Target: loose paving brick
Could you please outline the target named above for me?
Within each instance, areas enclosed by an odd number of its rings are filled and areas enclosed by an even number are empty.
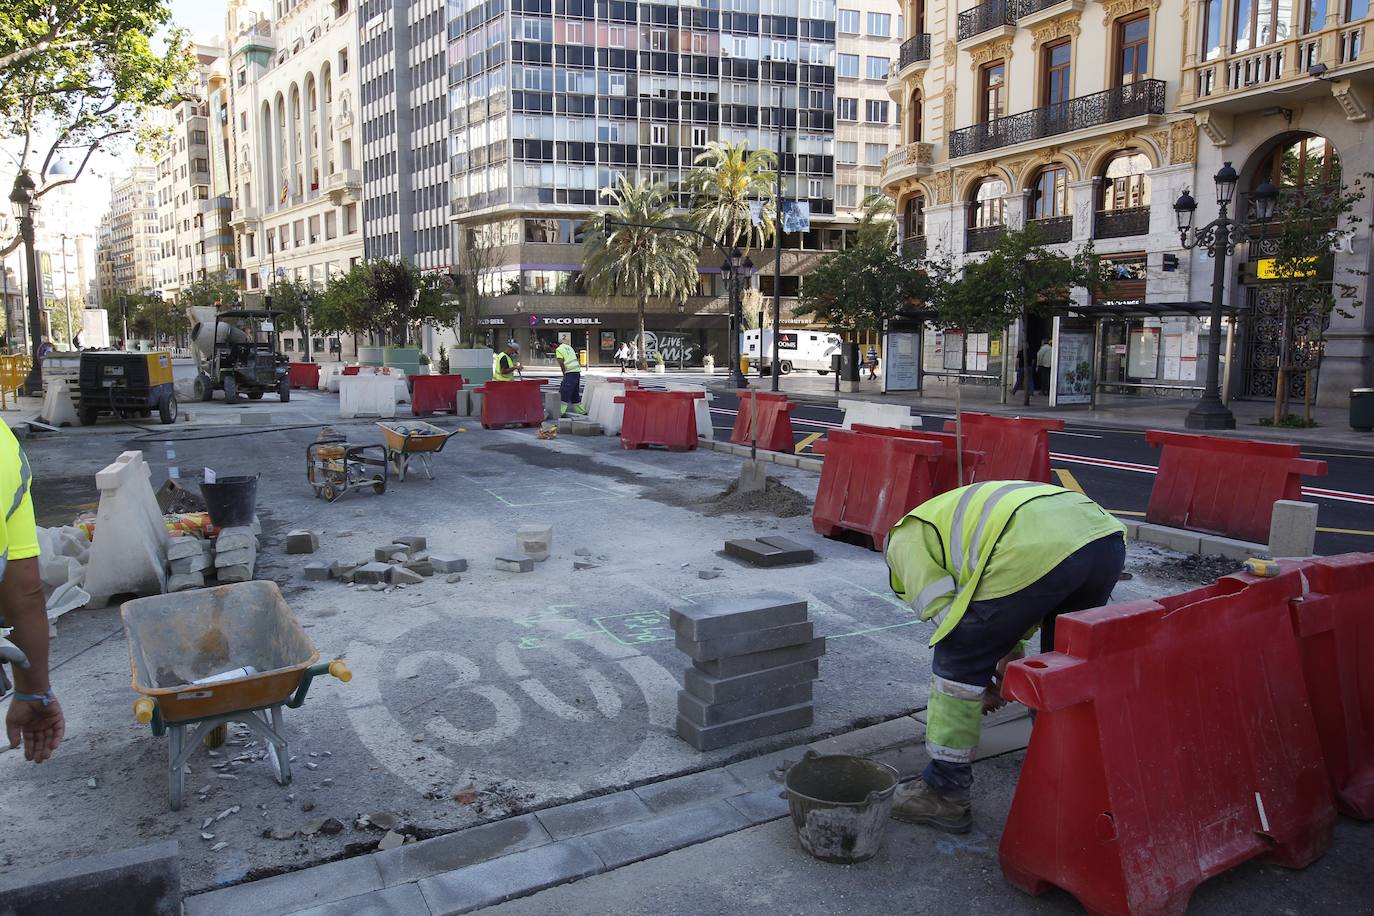
[[[289,532],[286,537],[286,550],[289,555],[306,554],[313,554],[318,548],[318,537],[314,531],[303,529],[298,529]]]
[[[551,837],[558,839],[587,834],[653,816],[655,812],[633,790],[625,790],[576,802],[560,805],[537,812],[536,816]]]
[[[353,572],[353,581],[359,584],[371,584],[384,583],[388,581],[391,566],[387,563],[371,562],[356,568]]]
[[[187,590],[203,588],[205,585],[204,574],[199,571],[188,573],[175,573],[168,577],[165,590],[168,594]]]
[[[727,799],[728,803],[745,817],[751,825],[757,825],[788,816],[790,812],[790,803],[780,796],[780,787],[775,785],[738,796]]]
[[[171,561],[203,555],[203,541],[195,537],[184,535],[170,539],[167,549],[167,558]]]
[[[726,540],[724,548],[726,555],[738,558],[756,567],[765,568],[814,562],[814,552],[808,548],[784,549],[769,545],[760,540],[746,539]]]
[[[778,734],[810,726],[815,718],[812,704],[807,703],[715,726],[700,727],[679,715],[676,721],[677,735],[699,751],[708,751],[754,739]]]
[[[734,634],[701,641],[691,640],[681,633],[676,634],[675,646],[695,661],[721,659],[802,645],[810,642],[814,636],[814,628],[810,621]]]
[[[728,678],[819,658],[825,654],[825,637],[818,637],[805,644],[729,657],[696,661],[695,666],[704,673],[717,677]]]
[[[468,560],[441,554],[431,554],[428,559],[432,567],[436,573],[459,573],[466,572],[468,568]]]
[[[746,788],[722,767],[647,784],[634,790],[649,808],[660,814],[741,793]]]
[[[548,558],[551,551],[553,536],[553,530],[551,526],[539,526],[532,525],[519,527],[516,532],[516,546],[519,551],[537,561],[542,561]]]
[[[35,872],[7,877],[0,892],[4,914],[27,916],[34,914],[75,914],[100,913],[109,916],[176,916],[181,912],[182,880],[177,845],[173,840],[86,857],[73,858],[51,863]]]
[[[434,575],[435,571],[432,563],[428,557],[425,558],[409,560],[403,564],[404,568],[423,577],[430,577]]]
[[[384,883],[388,886],[412,882],[434,875],[473,865],[551,842],[550,835],[532,813],[500,820],[411,844],[376,855],[376,861]]]
[[[406,568],[402,566],[391,566],[388,575],[388,580],[390,584],[396,585],[400,584],[409,585],[419,584],[424,581],[424,577],[419,573]]]
[[[256,537],[251,527],[240,526],[223,528],[215,540],[216,551],[228,551],[243,548],[256,548]]]
[[[736,702],[758,694],[777,690],[799,683],[815,680],[819,674],[819,660],[812,659],[730,677],[715,676],[703,671],[695,664],[684,671],[684,683],[686,690],[701,701],[712,704]]]
[[[734,832],[749,825],[748,819],[724,800],[718,800],[708,804],[676,811],[643,821],[592,834],[583,839],[608,868],[616,868]]]
[[[170,571],[174,574],[186,574],[202,572],[212,567],[212,558],[203,552],[197,552],[195,555],[171,560],[169,564]]]
[[[686,690],[679,691],[677,701],[678,713],[695,724],[703,727],[716,725],[813,700],[813,683],[808,681],[788,686],[776,691],[760,693],[750,697],[728,703],[712,704],[702,701]]]
[[[533,572],[535,562],[532,558],[522,554],[497,556],[495,562],[496,570],[519,573]]]
[[[587,421],[574,421],[572,429],[573,435],[582,436],[600,436],[605,434],[602,425],[598,423]]]
[[[332,578],[345,581],[352,581],[354,572],[360,564],[336,561],[330,564],[329,571]]]
[[[215,567],[221,567],[250,564],[256,561],[256,548],[236,548],[229,550],[218,549],[215,556]]]
[[[700,641],[747,632],[805,622],[807,618],[807,601],[791,596],[775,593],[719,597],[693,604],[681,604],[670,608],[670,623],[674,631],[696,641]]]
[[[394,543],[404,545],[409,548],[413,556],[415,552],[423,551],[427,549],[427,538],[423,536],[413,535],[405,535],[395,538]]]
[[[329,565],[323,562],[317,561],[306,564],[304,571],[304,576],[307,581],[328,581],[331,577],[331,569]]]
[[[395,544],[381,546],[374,549],[374,561],[385,563],[399,562],[409,558],[409,552],[403,545]]]
[[[426,878],[418,882],[425,900],[433,913],[461,914],[599,873],[606,867],[584,838],[571,838]]]
[[[216,570],[216,577],[220,583],[228,583],[243,582],[252,580],[254,569],[253,564],[241,564],[225,567],[221,567]]]

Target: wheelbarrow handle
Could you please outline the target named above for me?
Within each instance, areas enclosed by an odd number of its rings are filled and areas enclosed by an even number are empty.
[[[304,702],[313,678],[330,675],[345,683],[349,682],[352,677],[352,673],[343,659],[336,658],[328,662],[321,663],[308,667],[303,674],[300,684],[291,699],[285,704],[292,709],[299,708]]]

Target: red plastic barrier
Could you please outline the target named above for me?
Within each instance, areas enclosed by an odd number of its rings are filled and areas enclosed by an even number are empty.
[[[813,529],[824,536],[833,537],[843,529],[871,536],[875,550],[883,550],[890,528],[910,510],[933,496],[931,471],[943,452],[943,446],[935,442],[833,429],[813,509]]]
[[[544,406],[541,391],[542,382],[538,380],[515,380],[511,381],[489,381],[476,390],[484,394],[481,412],[481,423],[484,428],[511,426],[539,426],[544,418]]]
[[[1064,420],[997,416],[986,414],[963,412],[962,416],[962,433],[966,448],[984,453],[981,480],[1022,480],[1051,483],[1048,432],[1064,429]],[[952,433],[957,429],[954,420],[945,423],[945,432]]]
[[[1299,641],[1307,687],[1338,807],[1349,816],[1374,821],[1374,677],[1369,676],[1370,655],[1374,642],[1374,553],[1355,553],[1321,559],[1302,564],[1311,591],[1291,605],[1293,625]]]
[[[360,372],[360,366],[345,366],[342,372],[342,376],[357,376]]]
[[[955,449],[957,437],[952,434],[855,424],[851,431],[875,435],[884,435],[920,441],[932,441],[940,443],[944,450],[932,465],[932,495],[938,495],[961,485],[972,483],[985,478],[980,472],[984,457],[982,453],[965,448],[963,456],[963,481],[959,481],[959,470]]]
[[[1056,885],[1074,895],[1091,914],[1184,914],[1193,889],[1205,879],[1253,858],[1292,868],[1306,866],[1330,845],[1336,815],[1287,605],[1303,590],[1298,572],[1291,568],[1276,578],[1231,575],[1206,588],[1154,601],[1133,602],[1058,617],[1055,651],[1010,665],[1002,693],[1039,711],[998,852],[1006,880],[1034,895]]]
[[[705,397],[704,391],[661,391],[627,387],[623,396],[617,396],[614,401],[624,405],[621,439],[623,449],[633,449],[649,446],[659,446],[674,450],[692,450],[697,448],[698,438],[694,400]]]
[[[291,388],[301,388],[314,389],[318,388],[320,368],[319,363],[310,363],[290,362],[288,366],[288,380]]]
[[[753,402],[757,401],[758,413],[757,443],[759,448],[789,453],[793,453],[795,444],[791,420],[793,406],[787,399],[786,394],[738,391],[739,407],[730,441],[736,444],[749,444],[751,440],[751,426],[753,422]]]
[[[457,392],[463,388],[466,379],[460,374],[448,375],[419,375],[411,377],[412,387],[412,415],[418,417],[441,411],[452,414],[457,414]]]
[[[1301,458],[1298,445],[1150,430],[1145,437],[1150,446],[1163,447],[1146,514],[1148,522],[1268,544],[1273,503],[1278,499],[1301,500],[1301,475],[1325,476],[1327,468],[1326,462]]]

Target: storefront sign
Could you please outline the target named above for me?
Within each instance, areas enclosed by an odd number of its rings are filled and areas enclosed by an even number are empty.
[[[644,337],[646,355],[651,357],[655,352],[662,353],[666,363],[686,363],[692,361],[695,351],[695,342],[682,334],[662,331],[658,332],[645,331]]]
[[[506,319],[501,317],[485,317],[476,319],[476,323],[480,326],[504,326],[506,323]]]
[[[592,316],[565,316],[545,317],[531,316],[530,320],[531,326],[597,326],[602,324],[600,317]]]
[[[1255,278],[1259,280],[1281,280],[1295,278],[1316,276],[1318,258],[1310,257],[1293,261],[1291,267],[1291,273],[1286,273],[1280,270],[1277,259],[1273,258],[1261,259],[1254,263]]]

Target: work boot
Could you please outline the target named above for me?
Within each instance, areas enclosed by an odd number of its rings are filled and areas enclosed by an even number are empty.
[[[560,417],[566,416],[568,409],[568,403],[560,403]]]
[[[585,406],[580,403],[573,405],[572,409],[574,413],[585,416],[588,412]]]
[[[892,817],[905,823],[927,826],[949,833],[962,834],[970,831],[972,824],[971,804],[947,799],[928,786],[923,779],[917,779],[898,788],[895,796]]]

